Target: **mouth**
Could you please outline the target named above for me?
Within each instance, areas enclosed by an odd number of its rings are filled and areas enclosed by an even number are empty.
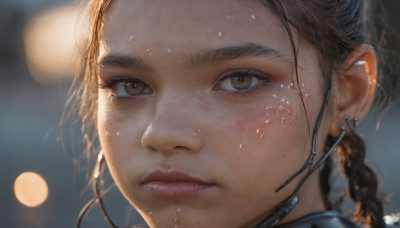
[[[205,193],[206,191],[215,186],[215,184],[187,174],[177,171],[171,171],[155,170],[145,175],[141,182],[141,184],[148,193],[154,197],[170,199],[175,199],[195,197]]]

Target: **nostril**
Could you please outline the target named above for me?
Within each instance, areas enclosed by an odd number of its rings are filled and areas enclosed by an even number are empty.
[[[175,146],[174,149],[176,151],[183,151],[188,150],[190,149],[184,146]]]

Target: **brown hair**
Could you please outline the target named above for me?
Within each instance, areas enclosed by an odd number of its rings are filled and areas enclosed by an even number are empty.
[[[299,42],[306,42],[313,45],[318,51],[321,70],[326,81],[330,80],[336,65],[345,61],[350,52],[359,45],[365,43],[373,44],[378,51],[380,42],[376,42],[377,33],[372,25],[368,20],[370,16],[370,2],[366,0],[328,0],[324,1],[318,0],[261,0],[264,4],[274,12],[281,20],[286,29],[292,46],[295,74],[297,81],[297,55],[298,49],[297,36]],[[83,138],[88,156],[89,166],[93,165],[93,159],[100,149],[95,146],[97,138],[96,122],[97,104],[97,59],[99,52],[99,43],[102,38],[102,30],[106,12],[112,0],[90,0],[89,5],[90,13],[91,37],[82,59],[82,69],[75,80],[68,106],[72,107],[73,113],[81,118]],[[339,146],[339,155],[343,173],[348,179],[348,187],[350,198],[358,204],[354,216],[355,220],[374,227],[384,227],[382,205],[377,196],[377,179],[375,173],[364,163],[366,151],[363,140],[352,130],[345,137]],[[330,191],[329,178],[332,166],[332,162],[328,160],[321,173],[320,180],[321,188],[325,196],[328,209],[330,209],[330,204],[327,198]],[[376,100],[377,105],[382,104],[391,97],[391,92],[382,96],[378,94]],[[395,83],[388,84],[393,87],[379,90],[381,91],[396,91]],[[383,83],[382,67],[376,84]],[[329,137],[327,142],[328,146],[333,139]],[[383,59],[383,55],[378,55]]]

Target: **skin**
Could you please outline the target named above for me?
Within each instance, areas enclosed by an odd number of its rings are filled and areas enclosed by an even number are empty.
[[[113,2],[107,14],[99,59],[99,67],[98,126],[100,141],[111,173],[118,187],[127,199],[141,214],[151,227],[253,227],[272,211],[274,207],[291,194],[298,183],[298,178],[278,193],[274,191],[307,161],[311,150],[311,135],[308,130],[313,128],[321,108],[324,95],[324,83],[318,64],[317,52],[311,45],[301,44],[298,58],[300,85],[311,126],[308,126],[298,87],[291,88],[293,77],[291,51],[287,35],[279,19],[266,7],[257,1],[251,3],[233,0],[178,1],[119,0]],[[214,184],[211,188],[194,197],[178,199],[165,199],[152,196],[140,182],[144,175],[155,169],[168,170],[178,170]],[[203,52],[251,43],[274,49],[278,55],[244,57],[192,66],[189,59]],[[317,172],[307,180],[300,193],[300,202],[284,221],[288,221],[310,213],[324,210]],[[239,69],[250,69],[268,77],[267,81],[240,93],[221,83],[229,81],[221,77],[226,73]],[[345,108],[340,105],[341,96],[336,95],[332,106],[335,110],[326,114],[319,132],[317,151],[323,151],[326,137],[331,132],[337,134]],[[122,98],[116,96],[127,92],[116,85],[125,81],[110,85],[110,80],[122,76],[142,81],[150,89],[148,93]],[[152,70],[146,70],[132,66],[124,66],[103,62],[109,56],[123,56],[139,58]],[[334,118],[332,114],[341,114]],[[341,91],[335,87],[335,92]],[[336,107],[342,108],[336,112]]]

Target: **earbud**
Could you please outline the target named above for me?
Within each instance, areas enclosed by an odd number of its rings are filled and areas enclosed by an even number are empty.
[[[363,60],[360,60],[356,61],[353,65],[353,67],[362,66],[366,64],[367,62]]]

